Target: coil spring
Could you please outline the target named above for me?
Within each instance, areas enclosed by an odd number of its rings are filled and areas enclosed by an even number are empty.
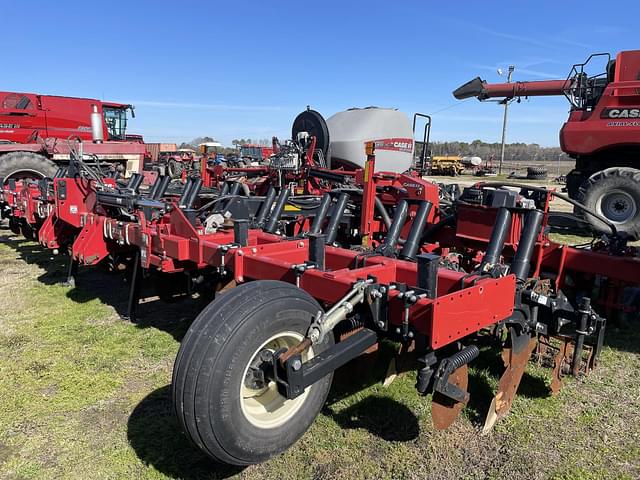
[[[351,334],[356,331],[360,329],[364,326],[364,321],[360,318],[353,317],[349,317],[341,322],[335,329],[336,338],[343,340]]]
[[[452,371],[457,369],[464,365],[469,363],[478,357],[480,352],[478,347],[475,345],[470,345],[448,358],[448,362],[450,366]]]

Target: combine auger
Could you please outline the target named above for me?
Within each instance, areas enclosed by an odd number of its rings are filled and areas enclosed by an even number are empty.
[[[172,385],[174,406],[182,431],[202,452],[219,461],[241,465],[261,462],[288,449],[308,428],[326,401],[334,371],[386,339],[400,344],[419,358],[416,386],[419,395],[431,395],[433,426],[444,429],[453,423],[473,392],[468,392],[468,367],[480,354],[480,346],[492,343],[502,349],[505,369],[485,424],[486,430],[508,413],[531,355],[552,368],[552,389],[556,392],[565,376],[587,374],[597,363],[605,332],[604,314],[632,306],[624,303],[624,291],[640,284],[639,254],[613,229],[589,250],[555,244],[546,236],[549,204],[556,192],[526,185],[480,184],[464,190],[458,200],[441,202],[438,185],[411,174],[376,171],[377,146],[387,142],[367,142],[362,169],[339,170],[311,163],[317,139],[312,135],[295,135],[282,162],[263,168],[253,196],[227,172],[218,170],[217,177],[189,178],[178,192],[171,192],[163,176],[142,193],[136,176],[126,185],[94,175],[80,164],[52,179],[42,202],[48,202],[48,215],[38,234],[42,244],[50,248],[68,247],[74,265],[92,265],[112,255],[124,255],[133,262],[128,316],[134,320],[142,277],[181,272],[212,286],[217,296],[197,317],[185,336],[175,362]],[[323,180],[312,185],[318,192],[303,191],[310,178]],[[5,199],[16,192],[5,190]]]
[[[457,88],[452,94],[459,99],[475,97],[482,101],[493,99],[506,103],[514,99],[543,96],[564,96],[570,103],[569,117],[560,130],[559,139],[562,150],[575,161],[575,167],[566,175],[567,192],[571,198],[578,200],[599,215],[583,215],[585,219],[595,231],[609,233],[609,223],[615,223],[619,231],[631,237],[640,238],[640,96],[640,50],[620,51],[613,59],[609,53],[593,54],[583,63],[573,65],[568,76],[559,80],[517,81],[508,83],[490,84],[478,77]],[[596,75],[592,70],[597,63],[604,64]]]

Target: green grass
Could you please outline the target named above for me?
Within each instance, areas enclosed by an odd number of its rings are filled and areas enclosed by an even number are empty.
[[[564,244],[571,245],[582,245],[590,243],[593,239],[593,237],[580,235],[559,233],[550,233],[549,237],[553,241]]]
[[[529,478],[640,478],[640,427],[637,417],[640,407],[640,334],[635,330],[611,330],[599,369],[587,378],[566,381],[565,388],[555,398],[548,395],[549,371],[531,364],[510,413],[488,436],[480,436],[481,425],[499,376],[500,360],[497,354],[486,350],[471,371],[472,400],[460,419],[447,431],[435,431],[431,425],[429,400],[415,393],[413,370],[401,376],[387,389],[380,384],[394,346],[385,344],[380,355],[338,372],[327,405],[308,433],[290,451],[266,463],[241,470],[215,464],[191,447],[179,432],[171,407],[169,386],[173,361],[183,334],[201,306],[194,300],[169,305],[154,301],[141,305],[142,319],[137,325],[118,318],[125,303],[127,286],[120,277],[89,269],[81,271],[78,289],[59,286],[65,267],[60,258],[53,258],[32,243],[22,242],[4,232],[0,234],[0,386],[0,478],[15,479],[41,478],[106,479],[222,478],[235,475],[245,478]]]

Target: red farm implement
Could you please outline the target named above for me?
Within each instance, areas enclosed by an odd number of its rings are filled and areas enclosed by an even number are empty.
[[[539,187],[482,183],[466,189],[458,199],[443,201],[437,185],[412,175],[376,171],[378,156],[375,140],[367,143],[363,168],[349,171],[318,162],[316,135],[296,135],[271,166],[234,169],[203,165],[201,177],[189,177],[180,190],[170,190],[169,177],[161,176],[145,191],[137,175],[126,184],[98,175],[80,159],[41,187],[33,208],[12,198],[26,198],[33,187],[23,182],[5,187],[6,208],[19,218],[30,218],[29,208],[49,213],[38,231],[41,244],[71,253],[70,274],[80,265],[92,265],[112,256],[128,259],[132,267],[128,316],[134,321],[142,278],[182,272],[201,282],[204,277],[217,295],[190,326],[176,359],[172,383],[174,407],[183,432],[202,452],[219,461],[241,465],[261,462],[286,450],[304,433],[324,405],[335,370],[386,340],[400,343],[419,360],[416,387],[420,395],[431,395],[434,427],[449,427],[468,400],[468,365],[478,357],[484,344],[502,349],[506,367],[484,426],[488,429],[508,412],[529,359],[533,355],[552,368],[552,390],[557,391],[564,376],[586,374],[597,365],[605,333],[605,314],[635,307],[625,301],[627,291],[640,285],[640,259],[609,221],[610,232],[589,250],[560,245],[549,240],[546,227],[551,198],[561,195]]]

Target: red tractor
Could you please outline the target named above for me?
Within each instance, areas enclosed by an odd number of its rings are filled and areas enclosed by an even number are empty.
[[[134,111],[131,105],[108,102],[92,99],[10,92],[0,92],[0,177],[6,179],[52,177],[59,166],[68,164],[71,152],[77,148],[76,141],[83,141],[83,153],[89,161],[104,165],[109,164],[122,173],[137,172],[141,170],[145,152],[142,136],[126,134],[127,110]]]
[[[274,149],[269,146],[253,144],[245,144],[241,146],[240,153],[240,157],[245,161],[250,163],[253,162],[262,162],[266,160],[274,153]]]
[[[591,210],[607,218],[616,225],[618,229],[636,238],[640,238],[640,50],[620,52],[614,61],[609,54],[592,54],[584,63],[574,65],[567,79],[555,80],[490,84],[478,77],[458,88],[453,93],[457,99],[476,97],[481,101],[491,98],[503,98],[507,100],[521,97],[563,95],[571,102],[570,116],[559,132],[561,149],[576,160],[575,168],[567,175],[567,189],[571,198],[578,200]],[[591,76],[585,72],[585,67],[603,59],[606,63],[605,72]],[[585,215],[585,219],[598,231],[608,231],[608,227],[594,215]]]

